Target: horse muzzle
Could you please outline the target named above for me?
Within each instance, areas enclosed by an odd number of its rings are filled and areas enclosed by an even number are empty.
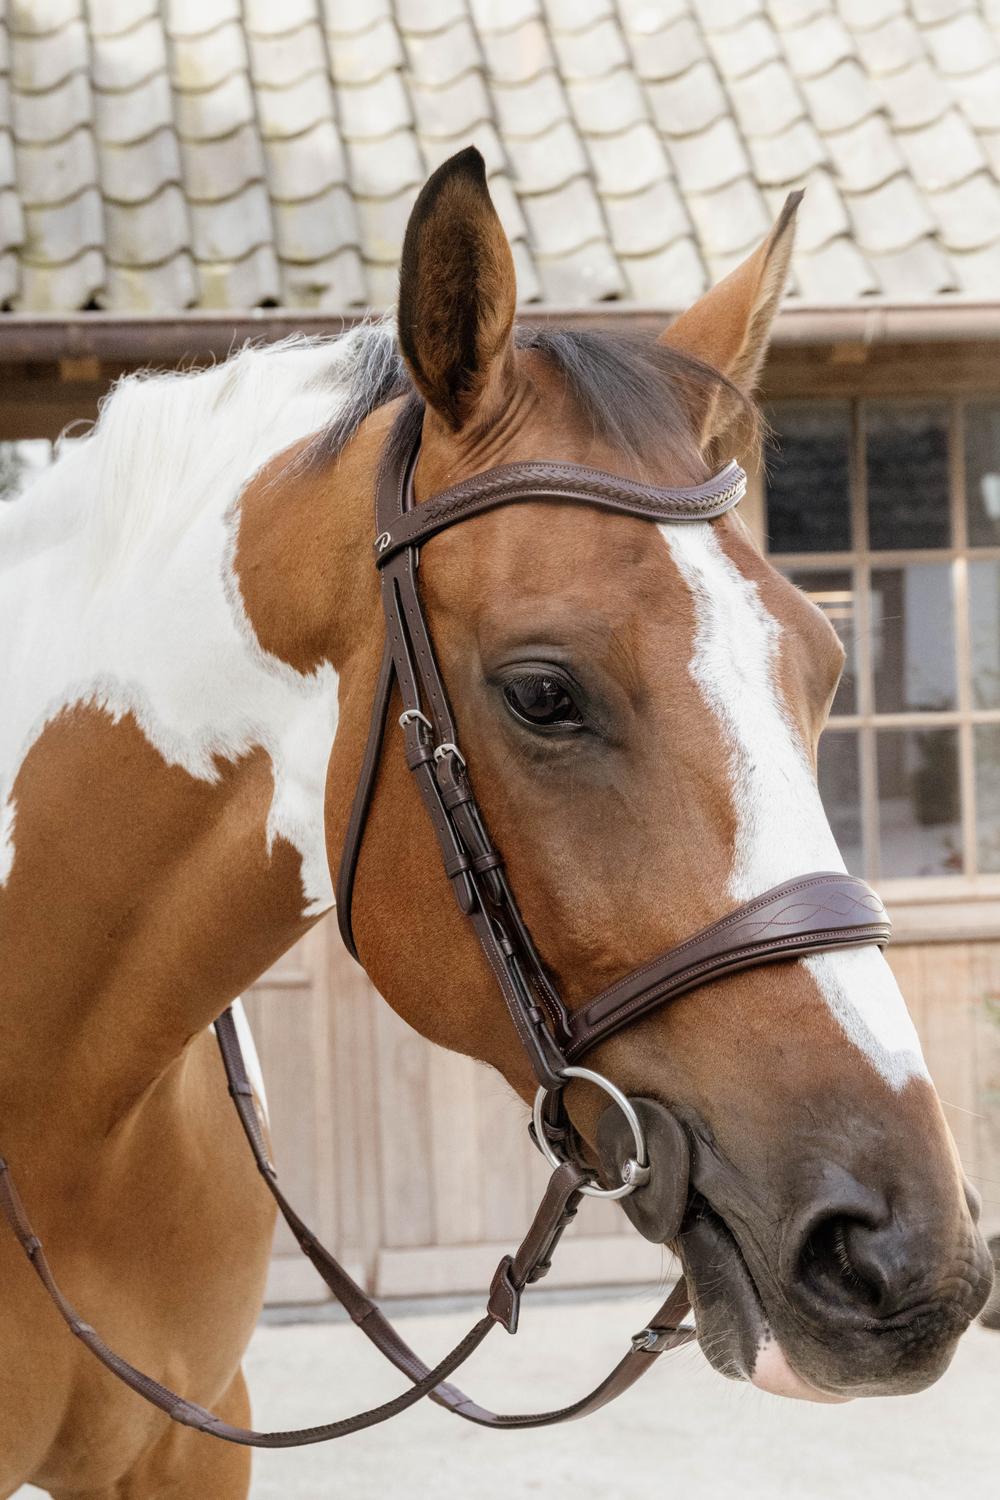
[[[802,1172],[800,1201],[777,1208],[764,1203],[696,1129],[688,1130],[657,1100],[632,1099],[649,1146],[650,1178],[621,1203],[632,1223],[651,1242],[672,1244],[682,1260],[702,1351],[720,1373],[776,1394],[817,1401],[842,1401],[856,1396],[912,1393],[932,1384],[947,1368],[959,1338],[987,1301],[993,1279],[991,1257],[976,1225],[975,1194],[954,1205],[939,1191],[912,1189],[904,1206],[833,1163]],[[632,1142],[619,1110],[607,1108],[596,1126],[598,1152],[607,1178],[618,1181]]]

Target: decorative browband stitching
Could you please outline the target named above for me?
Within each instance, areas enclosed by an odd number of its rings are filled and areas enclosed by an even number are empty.
[[[746,472],[734,461],[702,485],[684,488],[660,488],[646,485],[585,466],[567,463],[533,461],[502,466],[473,477],[407,510],[375,539],[376,561],[381,567],[405,547],[420,545],[431,536],[457,522],[500,505],[525,501],[565,501],[595,505],[644,519],[662,522],[708,521],[724,515],[746,495]]]
[[[793,931],[803,935],[819,929],[816,919],[822,914],[834,919],[822,930],[837,930],[872,925],[885,932],[887,942],[892,928],[883,902],[862,879],[836,871],[816,873],[794,879],[765,892],[616,981],[586,1006],[585,1016],[599,1015],[614,997],[664,966],[665,961],[676,961],[686,953],[716,941],[715,958],[751,942],[762,942],[769,928],[784,939]],[[824,900],[804,900],[807,891],[822,890]],[[735,928],[744,935],[735,937],[729,936]]]

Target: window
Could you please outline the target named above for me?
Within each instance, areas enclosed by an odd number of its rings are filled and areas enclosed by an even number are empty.
[[[871,879],[956,878],[1000,874],[1000,399],[961,401],[780,402],[768,414],[775,435],[768,445],[765,487],[767,549],[772,561],[823,609],[844,643],[848,662],[819,751],[819,781],[828,813],[850,869]]]

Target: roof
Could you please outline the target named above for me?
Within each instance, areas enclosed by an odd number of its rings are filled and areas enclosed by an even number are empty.
[[[614,299],[677,308],[734,265],[764,233],[788,190],[805,185],[793,290],[802,303],[931,302],[954,295],[1000,302],[1000,0],[575,0],[175,0],[9,0],[0,28],[0,305],[22,312],[57,312],[97,306],[117,313],[282,306],[342,310],[394,302],[398,255],[409,206],[428,171],[471,140],[485,155],[495,201],[513,245],[523,301],[573,306]]]

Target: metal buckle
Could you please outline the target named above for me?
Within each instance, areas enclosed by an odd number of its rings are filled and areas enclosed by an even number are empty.
[[[623,1164],[621,1186],[609,1189],[590,1184],[582,1186],[579,1190],[583,1195],[611,1200],[624,1198],[648,1181],[651,1174],[643,1131],[637,1114],[627,1096],[604,1076],[585,1068],[566,1066],[561,1073],[561,1079],[579,1078],[593,1083],[609,1096],[622,1112],[631,1130],[636,1153]],[[541,1086],[536,1092],[532,1115],[533,1139],[552,1169],[558,1168],[565,1158],[558,1155],[546,1133],[543,1109],[549,1090]]]
[[[406,709],[400,715],[398,721],[400,726],[405,729],[411,721],[417,721],[423,724],[429,731],[433,733],[433,726],[430,721],[420,710],[414,709]]]
[[[439,761],[443,759],[446,754],[452,754],[464,768],[466,765],[466,760],[456,745],[452,742],[443,742],[434,749],[434,757],[435,761]]]
[[[634,1352],[661,1353],[667,1347],[668,1341],[677,1331],[673,1329],[658,1329],[647,1327],[632,1336],[631,1347]]]

